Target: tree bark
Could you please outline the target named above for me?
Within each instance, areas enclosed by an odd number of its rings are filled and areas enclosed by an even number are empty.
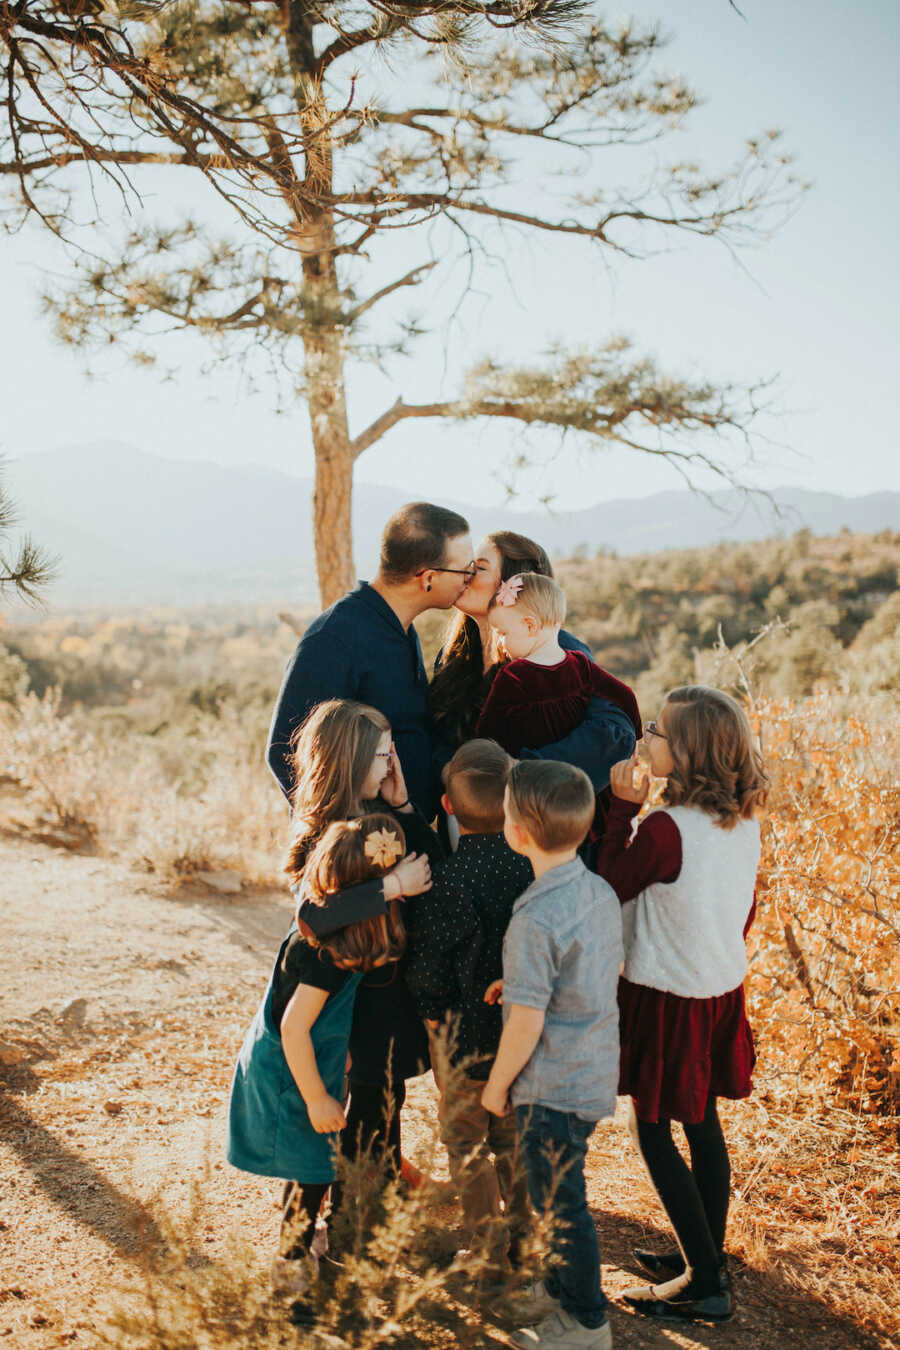
[[[355,584],[352,541],[352,488],[354,457],[349,432],[345,393],[342,300],[336,262],[333,210],[309,204],[331,201],[333,190],[332,140],[327,131],[328,112],[313,43],[314,12],[303,0],[286,0],[286,38],[294,77],[295,97],[302,128],[308,135],[302,195],[298,195],[295,211],[297,241],[302,256],[305,320],[304,327],[305,383],[315,460],[315,483],[313,497],[313,532],[320,600],[325,609]]]

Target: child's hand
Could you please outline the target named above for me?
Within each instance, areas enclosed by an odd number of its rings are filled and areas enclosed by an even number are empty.
[[[642,771],[636,785],[634,776],[639,764],[636,752],[629,759],[620,761],[612,767],[610,775],[610,788],[615,797],[638,805],[643,804],[649,794],[650,782],[649,775]]]
[[[498,979],[490,984],[483,997],[483,1001],[492,1005],[498,1003],[502,1003],[503,979]]]
[[[391,874],[399,883],[402,896],[414,896],[422,893],[430,889],[432,885],[430,864],[427,855],[418,855],[414,853],[410,853],[393,869]]]
[[[306,1104],[310,1122],[317,1133],[329,1133],[343,1130],[346,1126],[346,1118],[340,1103],[325,1093],[323,1096]]]
[[[409,799],[404,777],[393,741],[390,748],[391,754],[389,771],[382,781],[380,789],[380,795],[389,806],[396,807],[408,805]]]
[[[507,1091],[498,1089],[489,1079],[482,1094],[481,1103],[486,1110],[497,1116],[504,1116],[509,1112],[510,1106]]]

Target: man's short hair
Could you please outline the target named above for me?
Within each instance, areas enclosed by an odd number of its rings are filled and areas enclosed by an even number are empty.
[[[526,760],[516,763],[510,772],[508,781],[509,805],[514,820],[526,830],[539,848],[546,852],[556,852],[580,846],[590,829],[595,814],[595,792],[590,780],[582,770],[572,765],[555,761]]]
[[[430,567],[438,567],[445,560],[447,540],[469,533],[469,525],[465,518],[452,510],[424,502],[414,502],[401,507],[388,521],[382,536],[380,560],[380,573],[393,580],[402,580]]]
[[[514,762],[495,740],[476,739],[463,744],[445,767],[443,774],[446,791],[460,826],[475,833],[499,833],[504,827],[504,793],[509,772]]]

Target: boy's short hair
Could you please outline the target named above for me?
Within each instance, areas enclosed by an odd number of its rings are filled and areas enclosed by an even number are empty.
[[[401,507],[388,521],[382,535],[380,558],[380,573],[393,580],[403,580],[430,567],[437,567],[444,561],[448,540],[469,533],[469,526],[465,518],[450,509],[424,502],[414,502]]]
[[[536,845],[545,852],[556,852],[579,846],[586,836],[594,818],[596,801],[594,789],[588,776],[580,769],[572,765],[555,761],[526,760],[515,764],[508,777],[509,804],[514,820],[527,830]]]
[[[488,739],[474,739],[461,746],[444,768],[443,777],[446,791],[460,826],[475,833],[499,833],[504,827],[504,793],[509,773],[514,761],[496,741]]]
[[[550,627],[561,626],[566,616],[567,605],[565,593],[555,580],[550,577],[531,572],[518,574],[512,579],[519,584],[516,602],[516,608],[533,616],[542,627]],[[491,603],[491,609],[497,603],[495,598]]]

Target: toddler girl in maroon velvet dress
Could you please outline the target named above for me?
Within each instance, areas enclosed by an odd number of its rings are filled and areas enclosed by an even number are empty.
[[[474,733],[477,738],[495,739],[512,756],[519,758],[525,748],[537,749],[565,738],[585,719],[591,697],[603,698],[620,706],[639,728],[635,699],[629,688],[603,670],[583,651],[566,651],[559,644],[559,632],[566,615],[566,595],[553,579],[536,573],[517,574],[501,584],[492,601],[488,616],[490,624],[499,634],[509,660],[496,673]]]
[[[648,795],[649,778],[634,782],[635,758],[613,765],[610,782],[614,798],[595,868],[614,888],[622,905],[626,960],[619,988],[621,1050],[619,1092],[633,1098],[632,1132],[652,1182],[674,1227],[680,1249],[664,1253],[635,1250],[636,1259],[658,1282],[626,1291],[625,1300],[637,1311],[654,1317],[717,1322],[732,1315],[732,1294],[723,1249],[730,1190],[730,1164],[717,1112],[717,1098],[744,1098],[750,1093],[755,1052],[744,1004],[745,937],[755,911],[754,889],[760,854],[760,831],[755,812],[765,802],[767,779],[745,712],[731,696],[706,686],[684,686],[669,693],[657,722],[648,722],[645,733],[652,775],[666,779],[661,807],[651,811],[632,834],[634,821]],[[692,1158],[689,1168],[672,1140],[671,1121],[682,1124]]]

